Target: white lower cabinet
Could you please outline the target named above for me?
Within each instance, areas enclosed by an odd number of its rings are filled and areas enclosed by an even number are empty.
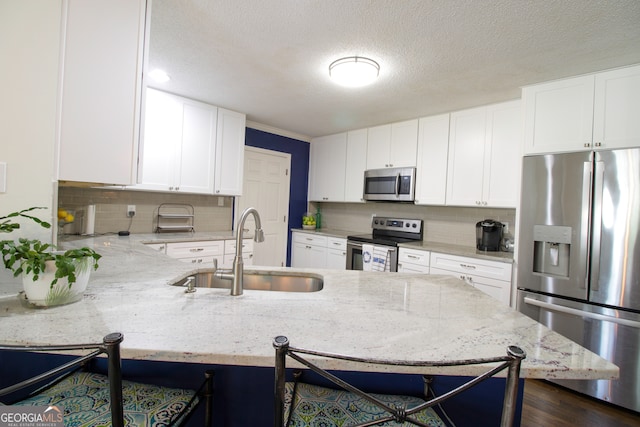
[[[212,267],[214,257],[220,263],[224,254],[224,241],[220,240],[218,241],[196,241],[169,243],[166,244],[166,254],[170,257],[175,258],[186,263],[196,264],[200,266]]]
[[[218,266],[221,268],[232,268],[235,259],[236,249],[236,240],[224,240],[224,254],[223,261],[221,265]],[[243,264],[246,266],[253,265],[253,240],[249,238],[247,239],[243,239],[242,246],[242,254]]]
[[[430,274],[430,251],[403,248],[401,247],[398,254],[398,272],[411,273],[419,273]]]
[[[165,243],[158,243],[156,244],[145,244],[145,246],[156,251],[161,253],[166,254],[166,248],[167,244]]]
[[[171,243],[146,244],[146,246],[186,263],[196,264],[203,267],[213,267],[213,259],[216,259],[218,263],[218,268],[232,268],[235,257],[236,249],[236,239],[228,239],[226,240],[198,241],[179,242]],[[253,265],[253,240],[249,238],[243,240],[243,262],[245,266]]]
[[[346,239],[333,237],[327,237],[327,244],[326,268],[331,269],[340,269],[344,270],[346,267]]]
[[[293,239],[292,258],[291,263],[292,267],[301,268],[325,268],[327,256],[327,236],[315,235],[309,233],[293,232]]]
[[[459,256],[440,253],[432,252],[430,258],[430,274],[441,274],[454,276],[464,280],[471,285],[498,300],[508,305],[510,305],[512,265],[508,263]]]

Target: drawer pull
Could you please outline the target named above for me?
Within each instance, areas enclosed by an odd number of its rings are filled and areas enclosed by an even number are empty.
[[[412,259],[416,259],[419,260],[420,258],[419,256],[411,255],[412,254],[407,254],[407,257]]]
[[[476,267],[475,265],[471,265],[465,264],[460,263],[460,265],[462,268],[473,269],[474,269],[475,271]]]
[[[200,252],[204,250],[204,248],[192,248],[191,247],[190,252]]]

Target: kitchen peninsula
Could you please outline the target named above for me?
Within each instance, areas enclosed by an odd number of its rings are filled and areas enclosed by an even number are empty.
[[[309,271],[324,276],[324,288],[318,292],[298,293],[245,290],[242,296],[230,296],[229,289],[198,288],[195,293],[184,293],[185,288],[169,285],[195,272],[193,266],[170,258],[143,245],[140,237],[133,235],[128,237],[108,236],[65,242],[63,246],[91,246],[103,255],[99,269],[93,272],[84,300],[69,305],[45,309],[30,309],[18,296],[22,283],[4,271],[0,274],[0,342],[11,344],[34,344],[93,342],[110,332],[123,332],[122,358],[135,360],[256,367],[269,379],[274,362],[273,337],[284,334],[297,346],[375,358],[436,360],[503,355],[508,345],[518,345],[528,353],[520,372],[525,378],[612,379],[619,374],[616,366],[457,279],[452,277],[414,274],[327,270]],[[473,375],[479,372],[474,366],[437,371],[447,375]],[[224,389],[222,399],[235,399]],[[263,396],[269,402],[269,386]],[[223,372],[224,382],[231,377]],[[337,363],[336,369],[348,368]]]

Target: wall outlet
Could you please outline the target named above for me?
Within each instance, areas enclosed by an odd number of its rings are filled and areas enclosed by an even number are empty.
[[[134,217],[136,213],[136,205],[128,205],[127,210],[127,217]]]

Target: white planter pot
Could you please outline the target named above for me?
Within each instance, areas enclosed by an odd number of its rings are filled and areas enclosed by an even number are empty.
[[[25,295],[29,303],[38,306],[53,306],[67,304],[78,301],[82,298],[87,286],[91,271],[91,258],[87,257],[76,261],[76,281],[70,287],[67,278],[60,278],[55,285],[51,286],[51,282],[55,279],[55,261],[46,261],[46,268],[44,272],[39,275],[38,280],[34,281],[32,274],[27,275],[23,273],[22,278]]]

